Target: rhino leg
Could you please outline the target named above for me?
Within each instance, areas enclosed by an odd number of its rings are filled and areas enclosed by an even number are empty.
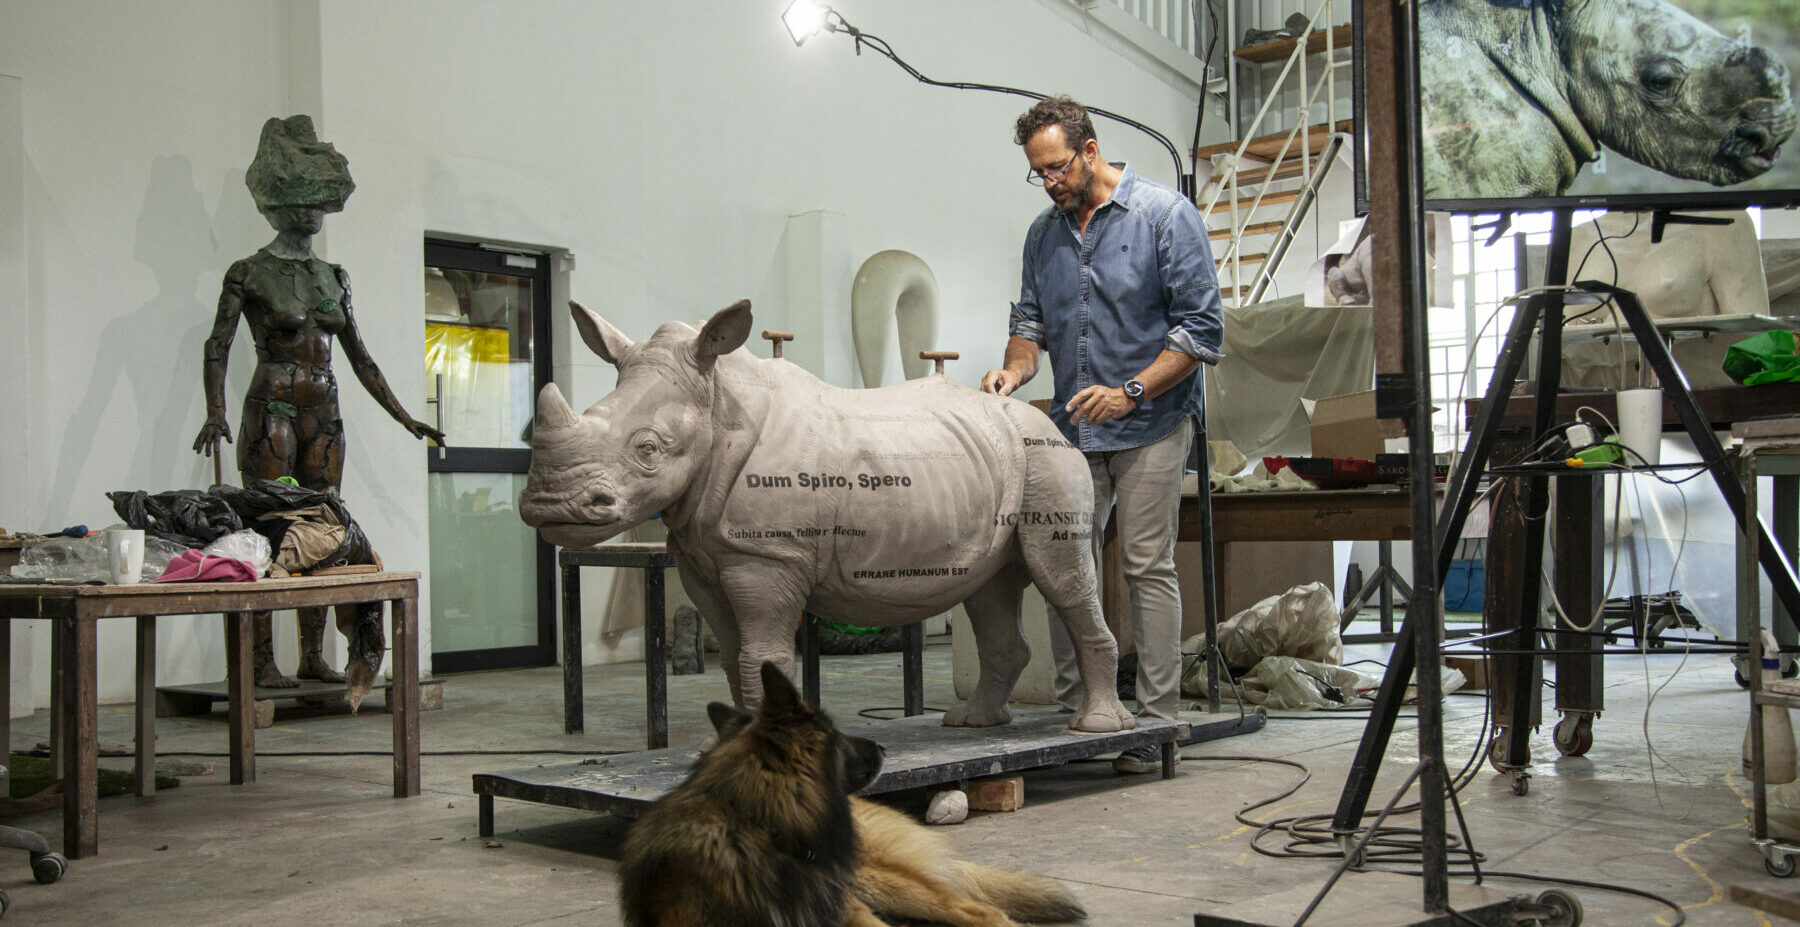
[[[741,649],[736,615],[722,589],[714,582],[699,573],[677,552],[677,568],[684,588],[699,610],[704,621],[713,634],[720,648],[720,662],[725,674],[733,702],[739,707],[746,707],[740,679],[739,656]],[[757,672],[753,669],[750,678],[756,678]]]
[[[1020,613],[1023,589],[1029,578],[1016,564],[1002,569],[964,602],[975,638],[979,665],[979,680],[969,700],[947,711],[942,724],[952,727],[978,727],[1005,724],[1011,720],[1008,699],[1030,656],[1029,645],[1022,631]]]
[[[741,708],[756,709],[763,697],[760,668],[764,662],[772,663],[798,685],[793,634],[803,610],[804,594],[794,587],[793,578],[778,569],[753,568],[737,570],[721,578],[721,585],[730,603],[730,612],[737,653],[728,655],[721,635],[721,663],[727,666],[735,666],[736,677],[734,691]]]
[[[1098,599],[1094,560],[1087,544],[1046,540],[1044,533],[1021,534],[1020,541],[1032,579],[1062,621],[1076,652],[1078,669],[1085,693],[1068,726],[1071,730],[1095,733],[1108,733],[1135,728],[1135,719],[1117,695],[1117,642],[1105,624]]]

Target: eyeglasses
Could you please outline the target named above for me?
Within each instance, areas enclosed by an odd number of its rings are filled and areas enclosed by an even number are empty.
[[[1056,169],[1048,171],[1029,170],[1026,179],[1028,183],[1039,186],[1044,186],[1050,183],[1061,183],[1065,178],[1081,155],[1077,152]]]

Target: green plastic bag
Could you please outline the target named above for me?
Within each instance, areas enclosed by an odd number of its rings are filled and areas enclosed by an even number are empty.
[[[1800,380],[1800,356],[1796,356],[1794,334],[1788,331],[1779,330],[1761,333],[1729,346],[1722,367],[1734,381],[1751,386],[1765,383],[1795,381]]]

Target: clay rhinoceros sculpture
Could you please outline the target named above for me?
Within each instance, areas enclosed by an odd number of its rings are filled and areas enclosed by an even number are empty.
[[[941,374],[869,391],[834,388],[784,359],[759,359],[741,348],[752,328],[751,304],[745,299],[716,313],[700,330],[672,321],[638,344],[580,304],[570,304],[583,341],[619,371],[616,389],[578,416],[552,383],[539,394],[528,483],[520,498],[520,516],[552,543],[575,548],[598,544],[660,513],[683,583],[719,641],[733,699],[744,708],[761,702],[760,663],[770,660],[794,677],[793,631],[803,611],[862,626],[901,626],[965,604],[977,643],[981,677],[969,700],[945,714],[947,726],[988,726],[1009,721],[1008,698],[1030,655],[1019,618],[1023,589],[1033,582],[1061,617],[1078,649],[1086,696],[1069,723],[1076,731],[1113,732],[1134,726],[1115,689],[1117,646],[1101,617],[1091,547],[1093,492],[1084,456],[1028,403],[977,392]]]

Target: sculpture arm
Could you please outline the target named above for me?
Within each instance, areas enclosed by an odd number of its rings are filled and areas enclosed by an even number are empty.
[[[416,438],[432,438],[440,447],[445,445],[444,436],[442,432],[410,416],[391,389],[362,340],[353,316],[349,279],[341,268],[335,268],[338,280],[344,291],[342,306],[345,317],[345,325],[339,336],[345,355],[358,379],[379,405]]]
[[[221,440],[229,444],[233,439],[226,417],[224,387],[229,355],[242,312],[248,268],[239,261],[228,270],[223,283],[212,331],[205,343],[203,351],[203,384],[206,407],[206,420],[193,445],[194,452],[210,457],[216,455]]]

